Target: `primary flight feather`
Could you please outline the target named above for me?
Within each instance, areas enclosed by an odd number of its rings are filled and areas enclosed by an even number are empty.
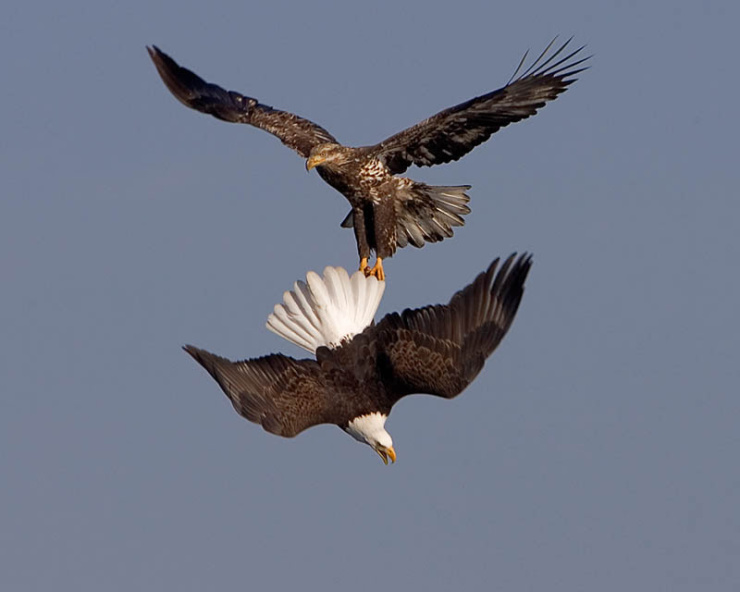
[[[255,99],[207,82],[191,71],[179,65],[156,46],[147,47],[149,54],[166,86],[178,100],[187,106],[225,121],[249,124],[271,133],[305,159],[307,170],[315,168],[323,179],[346,197],[352,207],[341,226],[354,228],[360,262],[360,270],[384,280],[383,260],[393,255],[397,248],[410,244],[417,247],[451,237],[454,227],[465,225],[463,217],[469,213],[467,189],[471,186],[432,186],[400,176],[410,165],[431,166],[459,159],[503,127],[531,116],[539,109],[565,91],[583,69],[587,57],[581,57],[582,47],[569,50],[570,39],[556,47],[554,39],[525,70],[526,53],[511,79],[504,87],[453,106],[375,145],[359,147],[344,146],[324,128],[295,114],[273,108]],[[372,268],[367,263],[373,250],[377,256]]]
[[[475,378],[508,331],[518,309],[533,259],[525,253],[517,258],[514,253],[501,264],[498,258],[470,284],[455,294],[448,304],[431,306],[389,314],[376,324],[372,322],[386,284],[358,271],[351,278],[343,268],[326,268],[323,279],[310,271],[305,282],[297,282],[293,291],[284,293],[284,303],[276,306],[268,321],[268,328],[292,342],[314,353],[315,359],[296,359],[280,354],[235,362],[190,345],[183,347],[216,380],[239,414],[274,434],[290,438],[317,424],[335,424],[359,441],[372,447],[386,463],[397,460],[393,442],[384,425],[393,405],[407,394],[424,393],[450,399],[460,394]]]

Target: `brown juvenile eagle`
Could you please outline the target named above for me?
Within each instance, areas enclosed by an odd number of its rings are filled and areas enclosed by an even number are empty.
[[[275,109],[252,98],[207,82],[188,69],[182,67],[155,46],[147,49],[164,83],[178,100],[187,106],[225,121],[250,124],[271,133],[306,159],[306,169],[316,168],[320,176],[348,199],[353,208],[342,223],[342,227],[353,227],[360,257],[360,270],[384,280],[382,260],[393,255],[396,249],[411,244],[416,247],[453,236],[453,227],[464,225],[463,216],[469,213],[467,190],[470,186],[432,186],[400,176],[410,165],[429,166],[459,159],[503,127],[531,116],[548,101],[553,100],[575,80],[574,76],[586,68],[578,66],[589,58],[580,58],[581,47],[567,52],[570,39],[552,51],[554,39],[528,68],[523,69],[527,54],[523,57],[509,83],[501,89],[479,96],[447,109],[375,145],[359,147],[342,146],[327,130],[308,120],[291,113]],[[377,257],[375,265],[369,269],[368,260],[373,249]]]
[[[498,258],[469,285],[455,294],[447,305],[435,305],[386,315],[377,325],[372,322],[386,284],[358,271],[350,278],[344,269],[327,267],[323,279],[313,272],[307,273],[307,282],[297,282],[294,291],[284,293],[284,304],[276,306],[268,321],[268,327],[278,334],[315,354],[315,359],[296,359],[280,354],[234,362],[190,345],[183,348],[204,367],[219,384],[239,414],[274,434],[290,438],[316,424],[335,424],[359,441],[370,445],[386,463],[397,460],[392,440],[384,425],[393,405],[408,394],[424,393],[450,399],[458,395],[473,381],[511,326],[523,294],[524,284],[532,263],[531,256],[526,253],[517,258],[514,253],[500,267]]]

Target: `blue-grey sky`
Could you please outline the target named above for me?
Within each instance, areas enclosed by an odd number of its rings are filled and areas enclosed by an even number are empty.
[[[12,591],[253,590],[370,590],[727,591],[740,589],[740,400],[738,147],[737,4],[729,1],[395,2],[94,2],[41,2],[5,6],[0,26],[3,83],[0,165],[0,586]],[[315,427],[294,440],[278,439],[236,415],[214,381],[179,348],[189,342],[235,359],[279,351],[301,357],[304,353],[264,329],[266,316],[292,282],[310,269],[358,263],[352,233],[339,228],[348,204],[277,140],[256,129],[223,123],[182,107],[163,87],[143,47],[153,42],[207,79],[315,120],[349,145],[372,144],[452,104],[503,85],[526,49],[540,50],[555,34],[573,35],[596,56],[576,85],[532,119],[509,127],[457,163],[410,172],[411,177],[434,184],[472,184],[472,213],[453,239],[420,250],[405,248],[385,266],[390,281],[379,313],[446,300],[497,256],[530,249],[536,258],[516,323],[475,383],[455,402],[415,396],[400,403],[387,422],[400,460],[392,467],[332,426]]]

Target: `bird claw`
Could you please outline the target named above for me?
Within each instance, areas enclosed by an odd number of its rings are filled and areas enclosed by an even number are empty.
[[[367,265],[363,271],[366,277],[373,276],[379,281],[385,281],[385,275],[382,264],[382,259],[378,257],[375,264],[372,269],[367,269]]]

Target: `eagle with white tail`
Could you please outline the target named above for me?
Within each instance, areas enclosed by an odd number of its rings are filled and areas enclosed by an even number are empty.
[[[307,171],[315,167],[322,179],[346,197],[352,208],[341,224],[346,228],[353,228],[360,259],[360,270],[381,280],[385,277],[382,261],[409,244],[420,248],[427,242],[437,242],[453,236],[453,229],[464,225],[463,216],[470,214],[468,185],[450,186],[433,186],[401,176],[411,165],[430,166],[458,160],[503,127],[535,115],[546,103],[555,99],[574,81],[588,57],[581,57],[582,46],[571,50],[570,39],[557,47],[554,39],[529,66],[525,68],[526,53],[506,86],[446,109],[374,145],[357,147],[344,146],[327,130],[305,118],[261,103],[256,99],[205,81],[193,72],[181,66],[156,46],[146,48],[164,83],[176,98],[186,106],[225,121],[252,125],[275,136],[305,159]],[[369,268],[368,261],[374,250],[376,263]]]
[[[518,257],[514,253],[501,264],[498,258],[470,284],[455,294],[447,305],[434,305],[387,315],[376,325],[373,320],[386,284],[358,271],[351,278],[343,268],[326,267],[323,278],[313,272],[308,273],[306,282],[296,282],[294,291],[284,293],[284,303],[276,306],[267,323],[269,329],[315,355],[315,359],[296,359],[280,354],[235,362],[190,345],[183,348],[217,380],[239,414],[274,434],[290,438],[310,427],[321,424],[335,424],[359,441],[372,447],[386,464],[397,460],[392,440],[384,425],[393,405],[404,396],[416,393],[429,394],[450,399],[460,394],[476,377],[511,326],[523,295],[524,284],[532,264],[532,257],[526,253]]]

